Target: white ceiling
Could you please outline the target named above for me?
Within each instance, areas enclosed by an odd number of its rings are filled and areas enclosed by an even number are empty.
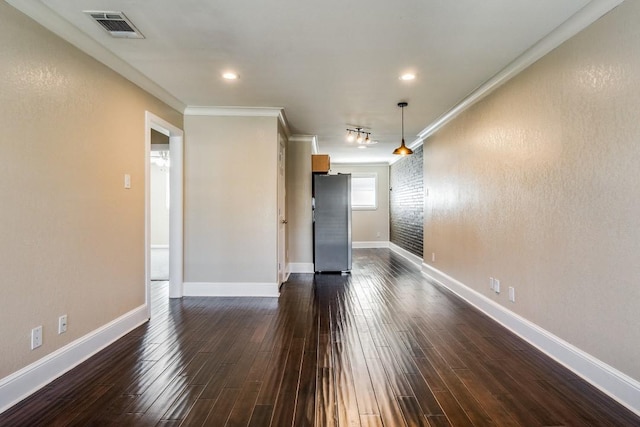
[[[390,153],[400,142],[400,100],[410,103],[405,110],[405,138],[409,144],[422,130],[448,111],[529,48],[591,1],[587,0],[322,0],[275,0],[269,1],[213,0],[7,0],[19,8],[29,3],[40,3],[50,8],[39,21],[46,26],[55,13],[143,74],[187,106],[283,107],[293,134],[317,135],[320,151],[330,154],[333,162],[386,162],[394,158]],[[145,36],[145,40],[113,39],[84,14],[86,10],[122,11]],[[362,151],[345,142],[346,126],[369,127],[377,144]],[[240,74],[240,79],[232,82],[224,81],[220,73],[232,69]],[[411,82],[399,81],[399,75],[407,71],[415,72],[417,77]]]

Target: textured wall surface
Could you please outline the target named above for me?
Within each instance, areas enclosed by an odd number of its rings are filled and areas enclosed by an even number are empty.
[[[114,320],[145,303],[144,231],[145,217],[145,109],[178,126],[182,127],[182,115],[43,28],[5,3],[0,1],[0,128],[2,132],[0,139],[0,257],[2,277],[0,281],[0,379]],[[43,346],[32,351],[29,347],[30,329],[38,325],[43,325]],[[65,334],[57,335],[57,318],[63,314],[68,314],[68,329]],[[124,173],[131,174],[132,187],[128,191],[123,188]]]
[[[277,184],[278,128],[277,117],[235,117],[185,116],[185,139],[185,243],[185,282],[239,283],[277,283]]]
[[[385,242],[389,241],[389,202],[388,183],[389,167],[385,165],[374,164],[370,165],[366,164],[331,164],[331,173],[350,173],[354,174],[361,173],[377,173],[377,210],[352,210],[352,242],[373,242],[378,241]]]
[[[389,174],[390,186],[389,200],[390,208],[390,241],[395,244],[421,258],[423,257],[424,196],[423,173],[423,146],[414,149],[414,154],[398,161],[391,165]]]
[[[627,1],[524,71],[427,140],[424,147],[424,177],[429,192],[425,206],[425,254],[437,253],[433,266],[633,378],[640,380],[640,330],[637,326],[640,307],[640,199],[638,191],[640,180],[640,72],[640,1]],[[512,285],[516,290],[516,303],[508,302],[507,291],[497,295],[489,291],[489,276],[500,278],[504,289]]]
[[[312,177],[311,166],[312,144],[311,139],[300,138],[289,141],[287,148],[286,192],[287,198],[287,215],[288,221],[287,228],[288,250],[289,256],[288,263],[313,263],[313,230],[311,202],[312,194]]]

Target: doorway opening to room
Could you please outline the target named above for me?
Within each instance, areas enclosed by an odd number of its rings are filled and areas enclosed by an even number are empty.
[[[169,144],[169,137],[151,128],[150,175],[150,268],[149,277],[152,286],[158,282],[169,281],[169,241],[171,196],[170,191],[170,172],[171,164]]]
[[[154,283],[168,283],[168,298],[181,298],[183,293],[183,131],[149,112],[146,112],[146,123],[145,210],[145,291],[148,316],[151,317],[151,289]]]

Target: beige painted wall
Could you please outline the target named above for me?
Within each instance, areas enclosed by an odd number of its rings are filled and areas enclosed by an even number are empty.
[[[640,330],[637,326],[640,307],[640,225],[640,200],[638,196],[640,147],[640,30],[640,2],[628,1],[542,59],[428,139],[424,153],[425,188],[430,189],[425,206],[424,260],[430,260],[432,251],[436,253],[435,267],[633,378],[640,380]],[[503,291],[499,296],[489,291],[489,276],[500,278]],[[507,286],[516,288],[516,304],[508,303]]]
[[[0,254],[2,277],[0,284],[0,379],[12,373],[145,303],[144,262],[144,175],[145,109],[178,126],[182,126],[183,116],[51,33],[5,3],[0,1],[0,128],[2,132],[0,139]],[[30,329],[38,325],[44,326],[44,345],[34,351],[30,351]],[[57,336],[57,318],[63,314],[68,314],[68,332]],[[132,189],[123,189],[123,176],[131,173]]]
[[[237,117],[185,116],[185,212],[185,259],[184,282],[225,283],[277,283],[277,186],[278,124],[276,117]]]
[[[312,152],[312,144],[310,139],[291,139],[288,144],[287,157],[287,195],[288,239],[289,263],[313,263],[313,231],[311,202],[312,186],[311,158]]]
[[[343,164],[331,164],[331,173],[376,173],[378,190],[377,194],[378,200],[378,206],[376,210],[352,210],[352,242],[372,242],[376,241],[389,242],[389,165]]]

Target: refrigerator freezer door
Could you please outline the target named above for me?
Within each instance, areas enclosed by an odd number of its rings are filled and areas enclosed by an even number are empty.
[[[351,214],[350,185],[351,175],[347,174],[340,175],[314,175],[314,200],[315,204],[314,215],[314,267],[316,272],[338,272],[351,270]]]

